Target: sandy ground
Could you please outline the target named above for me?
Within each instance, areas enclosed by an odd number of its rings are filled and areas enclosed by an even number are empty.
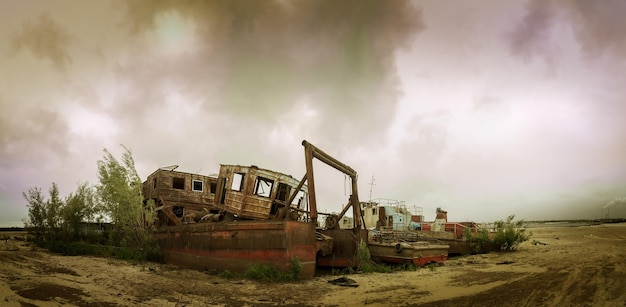
[[[202,272],[153,263],[133,264],[125,261],[85,256],[72,257],[53,254],[27,246],[24,242],[13,240],[0,242],[0,305],[5,306],[274,306],[554,306],[626,306],[626,223],[592,226],[531,228],[533,236],[514,253],[494,253],[460,257],[449,260],[442,266],[394,273],[353,274],[346,276],[358,282],[359,287],[340,287],[327,282],[340,276],[326,275],[310,280],[291,283],[266,284],[247,280],[225,279]],[[548,245],[532,245],[534,239]]]

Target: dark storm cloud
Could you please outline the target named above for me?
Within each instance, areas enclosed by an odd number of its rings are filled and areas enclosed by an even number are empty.
[[[342,132],[362,130],[374,132],[370,124],[391,119],[399,93],[394,58],[396,51],[408,45],[413,37],[424,28],[419,10],[407,1],[306,1],[268,1],[129,1],[127,25],[135,35],[160,30],[159,19],[173,12],[194,23],[202,44],[195,52],[191,52],[181,65],[185,66],[202,67],[204,71],[191,72],[192,77],[180,76],[188,84],[202,84],[206,87],[185,85],[209,96],[228,112],[241,116],[263,120],[274,120],[294,106],[297,101],[308,100],[328,124],[322,127],[333,137],[341,138]]]
[[[598,55],[604,52],[611,52],[618,56],[622,56],[626,55],[626,35],[624,35],[626,27],[626,2],[619,0],[605,0],[595,1],[571,0],[571,5],[567,6],[572,20],[572,26],[576,33],[578,40],[586,51],[593,55]]]
[[[0,164],[0,168],[4,170],[13,169],[18,165],[23,166],[30,161],[40,161],[48,159],[61,159],[67,155],[68,127],[63,117],[55,110],[44,104],[27,107],[23,110],[12,110],[7,106],[10,102],[0,96],[0,107],[9,112],[1,112],[0,117],[0,149],[3,160]]]
[[[57,69],[64,71],[71,62],[71,58],[68,50],[71,40],[65,29],[58,24],[55,20],[46,14],[42,14],[36,21],[29,20],[24,23],[19,31],[12,38],[13,47],[14,51],[18,51],[27,50],[37,57],[44,59],[50,60]]]
[[[626,37],[623,32],[626,27],[626,2],[619,0],[586,1],[582,0],[530,0],[527,4],[525,13],[510,37],[510,46],[513,53],[521,56],[526,59],[536,56],[553,57],[556,51],[553,42],[557,39],[551,33],[556,23],[564,23],[569,26],[579,44],[589,56],[598,56],[607,52],[617,56],[623,56],[626,52]]]
[[[550,30],[553,25],[554,9],[552,1],[531,0],[526,4],[527,12],[520,22],[516,29],[511,34],[510,43],[512,52],[516,55],[520,56],[525,60],[529,60],[536,55],[551,58],[552,55],[548,48],[550,44]]]

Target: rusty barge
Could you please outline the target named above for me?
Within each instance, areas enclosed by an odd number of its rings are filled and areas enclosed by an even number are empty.
[[[406,206],[403,201],[381,198],[361,203],[361,209],[365,226],[370,230],[370,241],[376,241],[375,237],[380,235],[396,237],[400,241],[408,242],[423,241],[440,242],[449,246],[448,255],[457,255],[481,253],[487,252],[493,249],[492,245],[484,244],[479,248],[468,243],[466,239],[466,233],[477,235],[481,228],[476,222],[449,222],[447,218],[447,212],[440,208],[436,208],[436,219],[432,222],[425,222],[422,208],[415,206]]]
[[[161,168],[151,174],[143,184],[144,202],[155,201],[157,216],[155,238],[161,247],[164,262],[181,266],[205,270],[229,270],[241,272],[256,264],[270,264],[282,271],[288,271],[294,258],[301,264],[300,278],[314,277],[317,266],[342,267],[353,267],[358,265],[356,251],[361,241],[367,241],[368,234],[359,218],[354,219],[351,229],[341,229],[336,222],[352,209],[352,216],[361,217],[357,186],[357,173],[353,169],[332,157],[310,143],[303,141],[306,172],[300,181],[289,175],[253,166],[221,165],[218,176],[206,176],[175,171],[175,167]],[[352,189],[348,202],[339,214],[327,216],[325,227],[319,227],[318,217],[324,214],[317,211],[313,159],[317,159],[350,177]]]

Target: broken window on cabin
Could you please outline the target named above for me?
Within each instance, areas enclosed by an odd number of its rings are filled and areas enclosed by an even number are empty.
[[[192,189],[193,191],[202,192],[203,192],[203,181],[197,180],[193,180]]]
[[[377,211],[376,208],[372,208],[372,214],[375,215],[378,213],[375,211]]]
[[[272,188],[274,183],[274,181],[266,178],[261,177],[257,177],[255,184],[254,194],[265,197],[270,197]]]
[[[156,189],[157,187],[157,178],[153,178],[153,189]]]
[[[287,201],[290,195],[290,193],[291,187],[288,185],[284,183],[279,183],[278,188],[278,190],[276,198],[278,200]]]
[[[210,183],[210,192],[211,194],[215,194],[217,186],[218,185],[214,182]]]
[[[185,188],[185,180],[184,178],[174,177],[173,179],[173,183],[172,187],[175,189],[179,189],[184,190]]]
[[[231,190],[240,191],[244,190],[243,189],[244,175],[244,173],[234,173],[231,187]]]

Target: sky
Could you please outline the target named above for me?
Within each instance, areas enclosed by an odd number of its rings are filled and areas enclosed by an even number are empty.
[[[600,218],[609,206],[611,217],[626,217],[626,18],[626,2],[620,0],[442,1],[371,1],[302,0],[294,1],[152,1],[6,0],[0,6],[0,226],[22,226],[28,212],[22,193],[36,186],[46,192],[56,182],[62,195],[70,194],[82,181],[97,185],[97,164],[106,148],[120,158],[124,145],[132,150],[138,173],[143,179],[160,167],[179,164],[178,170],[206,175],[218,173],[220,164],[255,165],[301,178],[306,173],[302,140],[306,140],[357,171],[360,200],[383,198],[404,201],[407,206],[420,206],[427,221],[434,219],[437,206],[447,210],[449,220],[487,222],[511,216],[528,220]],[[339,212],[349,197],[350,178],[318,161],[314,162],[318,207],[324,212]]]

